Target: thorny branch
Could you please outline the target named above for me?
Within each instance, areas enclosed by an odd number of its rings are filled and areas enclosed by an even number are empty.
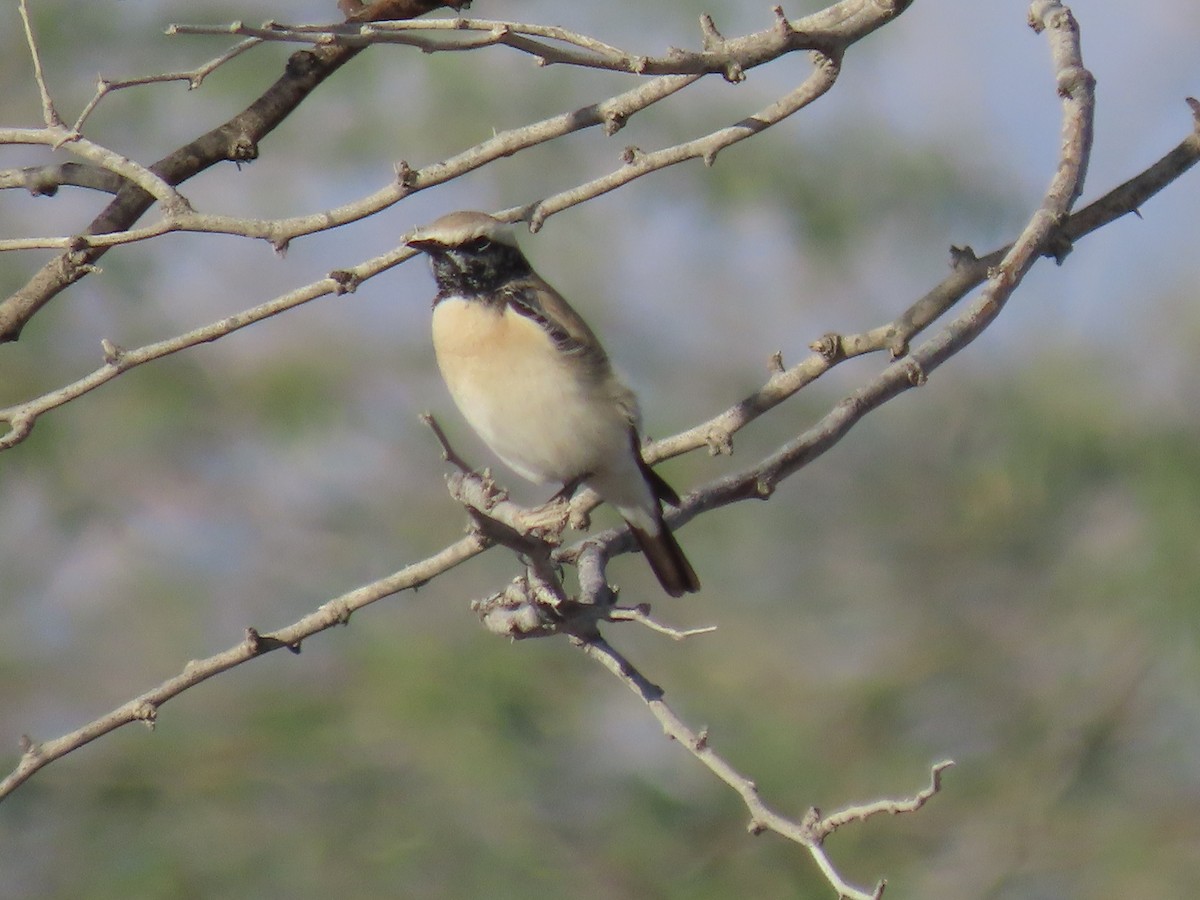
[[[379,211],[416,192],[448,181],[497,159],[586,128],[601,126],[611,135],[621,128],[630,116],[692,84],[708,71],[720,71],[726,78],[799,49],[818,50],[818,70],[824,70],[824,79],[812,79],[794,94],[715,134],[646,156],[627,150],[624,166],[612,174],[548,198],[529,218],[535,231],[546,216],[669,165],[700,157],[711,164],[719,150],[769,127],[809,103],[831,86],[843,50],[906,10],[912,0],[843,0],[823,11],[791,22],[777,10],[773,26],[742,39],[710,41],[701,57],[709,63],[689,74],[669,74],[654,78],[608,100],[500,134],[442,162],[415,171],[404,161],[397,166],[397,179],[370,195],[336,210],[274,221],[199,214],[172,198],[161,221],[138,229],[131,228],[163,192],[147,191],[146,184],[158,184],[168,190],[221,161],[247,162],[258,157],[261,141],[320,84],[366,46],[321,42],[293,54],[282,77],[243,113],[148,167],[136,166],[118,174],[136,174],[135,185],[123,185],[107,208],[80,235],[0,242],[0,250],[50,248],[62,251],[23,287],[0,303],[0,343],[17,339],[26,323],[59,292],[93,271],[97,260],[113,245],[152,238],[176,231],[229,233],[259,238],[282,250],[293,238],[354,221]],[[461,8],[463,0],[399,0],[388,4],[387,14],[394,19],[412,18],[439,7]],[[40,142],[55,145],[77,134],[60,125],[44,129]],[[52,172],[42,167],[37,174],[39,193],[53,193],[45,188]],[[18,173],[0,173],[0,184],[24,182]]]
[[[832,54],[877,29],[881,9],[891,17],[902,13],[912,0],[895,0],[889,3],[843,2],[799,20],[789,20],[780,5],[772,8],[774,23],[768,29],[728,40],[719,33],[711,16],[701,15],[700,24],[703,50],[693,52],[673,47],[661,57],[634,53],[558,26],[461,18],[348,25],[293,26],[270,21],[257,28],[238,21],[225,26],[172,25],[168,33],[199,35],[236,35],[264,41],[300,42],[362,47],[377,44],[399,44],[417,47],[426,53],[460,51],[503,45],[530,55],[539,66],[561,64],[650,76],[719,74],[731,83],[745,80],[746,71],[798,50],[815,50]],[[431,38],[428,34],[451,33],[451,38]],[[471,32],[479,37],[463,38]]]
[[[221,161],[248,162],[258,157],[260,142],[281,123],[309,94],[359,52],[356,48],[317,47],[292,54],[281,77],[251,105],[228,121],[148,166],[135,165],[109,150],[103,159],[98,148],[90,161],[126,179],[112,200],[71,245],[44,266],[25,285],[0,303],[0,343],[16,340],[27,322],[56,295],[95,270],[95,264],[108,250],[107,243],[91,244],[87,236],[116,233],[128,229],[158,200],[166,204],[168,216],[186,214],[190,207],[173,188]],[[55,121],[42,130],[10,129],[0,131],[0,143],[40,143],[56,147],[80,142],[83,138]],[[448,4],[434,0],[401,0],[392,12],[396,18],[414,17]],[[453,9],[460,0],[449,0]]]
[[[191,662],[179,674],[76,731],[42,744],[26,739],[18,767],[0,783],[2,799],[48,763],[121,726],[138,720],[152,726],[162,704],[208,678],[278,648],[299,652],[304,639],[348,620],[352,613],[382,598],[418,586],[498,543],[521,550],[530,571],[476,609],[492,631],[522,637],[563,634],[640,696],[667,732],[742,796],[751,814],[751,831],[771,830],[806,847],[840,898],[879,898],[885,884],[868,893],[844,881],[824,852],[824,840],[839,827],[877,814],[915,811],[937,793],[947,762],[932,767],[930,786],[909,799],[868,803],[823,816],[815,808],[799,820],[783,817],[763,803],[753,783],[710,748],[707,733],[690,730],[663,701],[663,693],[599,634],[602,623],[636,622],[678,639],[702,632],[677,630],[653,621],[646,606],[620,607],[603,571],[610,556],[632,549],[626,533],[615,529],[590,536],[570,547],[554,549],[568,520],[577,524],[596,500],[584,494],[569,505],[524,511],[499,494],[486,478],[465,470],[452,478],[452,493],[472,514],[472,532],[431,557],[336,598],[289,626],[267,634],[250,627],[244,641],[215,656]],[[813,344],[814,355],[788,369],[776,358],[771,376],[759,391],[709,421],[647,448],[648,459],[657,460],[702,447],[727,452],[735,432],[846,358],[886,349],[894,361],[804,432],[752,467],[704,486],[689,495],[673,521],[676,526],[704,511],[745,499],[768,498],[778,483],[828,449],[869,411],[925,379],[941,363],[967,346],[993,320],[1039,256],[1051,256],[1061,263],[1075,241],[1138,206],[1200,159],[1200,105],[1191,99],[1194,132],[1157,164],[1072,216],[1070,210],[1081,191],[1091,145],[1094,82],[1080,60],[1077,25],[1069,10],[1050,0],[1037,0],[1030,8],[1030,25],[1048,35],[1064,110],[1060,161],[1042,204],[1013,244],[977,258],[970,248],[955,250],[951,274],[894,321],[858,335],[828,335]],[[193,332],[130,351],[105,343],[105,364],[88,377],[0,413],[10,430],[0,438],[0,450],[22,441],[40,414],[79,397],[129,369],[238,330],[321,295],[347,290],[411,256],[403,247]],[[110,159],[76,133],[108,88],[102,86],[71,131],[60,124],[38,63],[36,67],[47,127],[7,136],[49,143],[62,138],[88,163],[22,179],[0,173],[0,185],[17,184],[49,194],[59,184],[85,184],[98,190],[117,190],[117,201],[139,190],[143,212],[153,197],[172,208],[167,220],[197,223],[174,187],[183,180],[160,163],[145,169]],[[595,123],[617,128],[628,114],[689,85],[701,73],[760,64],[736,52],[707,20],[704,52],[639,60],[639,73],[672,63],[670,73],[597,107]],[[800,109],[832,86],[841,48],[824,41],[815,73],[796,91],[740,125],[664,151],[647,172],[678,158],[704,158]],[[525,25],[497,31],[497,24],[458,19],[458,30],[486,33],[488,43],[504,43],[552,62],[580,63],[572,55],[585,52],[618,68],[629,60],[624,51],[578,36]],[[426,171],[402,170],[399,195],[446,180],[542,138],[531,131],[502,135]],[[547,215],[630,180],[620,171],[505,214],[508,219],[525,219],[536,229]],[[349,31],[329,29],[317,36],[318,44],[341,52],[417,30],[416,23]],[[981,296],[913,350],[909,343],[984,281]],[[553,562],[573,562],[579,570],[580,596],[566,597]],[[271,39],[314,39],[314,31],[273,27]],[[532,38],[567,43],[557,59]],[[71,251],[85,257],[108,246],[84,242]],[[141,215],[126,200],[124,229]],[[727,52],[725,68],[712,68],[712,53]],[[229,57],[228,53],[192,74],[196,79]],[[438,431],[448,458],[466,470]],[[633,154],[627,168],[655,155]],[[41,296],[43,302],[79,275]],[[427,30],[447,28],[419,22]],[[908,5],[896,2],[893,15]]]
[[[848,900],[879,900],[886,882],[879,882],[871,893],[849,884],[834,867],[824,848],[824,841],[842,826],[884,813],[899,814],[917,811],[941,789],[941,775],[955,764],[951,760],[942,761],[932,767],[930,785],[912,797],[900,800],[883,800],[845,808],[823,817],[815,806],[799,819],[788,818],[772,809],[763,801],[756,785],[714,750],[707,731],[695,732],[665,703],[663,690],[649,680],[626,658],[600,637],[575,642],[585,654],[614,675],[645,703],[662,727],[665,734],[678,742],[741,797],[751,815],[748,831],[755,835],[771,831],[806,848],[839,897]]]

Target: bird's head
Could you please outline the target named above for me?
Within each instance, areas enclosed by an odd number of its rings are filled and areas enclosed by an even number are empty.
[[[406,244],[427,254],[430,258],[436,280],[442,290],[471,295],[494,291],[506,281],[529,273],[529,266],[518,247],[513,226],[483,212],[459,211],[444,215],[428,225],[416,229],[407,236]]]

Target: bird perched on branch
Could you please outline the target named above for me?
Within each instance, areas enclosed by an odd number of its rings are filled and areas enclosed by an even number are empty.
[[[591,487],[623,517],[665,591],[673,597],[700,590],[699,579],[663,519],[662,502],[679,505],[678,494],[644,462],[641,451],[640,416],[636,397],[614,372],[606,353],[591,329],[559,293],[536,274],[518,247],[512,227],[484,213],[466,211],[449,214],[412,233],[407,243],[429,255],[438,289],[433,305],[433,342],[439,368],[452,396],[465,418],[496,455],[518,474],[534,482],[564,484],[567,494],[581,483]]]

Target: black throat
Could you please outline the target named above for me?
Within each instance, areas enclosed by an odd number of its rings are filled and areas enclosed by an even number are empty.
[[[433,272],[440,292],[434,303],[447,296],[461,296],[500,301],[499,290],[508,282],[531,275],[531,267],[518,248],[501,242],[479,239],[462,246],[429,250]]]

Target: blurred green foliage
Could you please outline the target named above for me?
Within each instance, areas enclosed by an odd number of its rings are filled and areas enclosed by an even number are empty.
[[[834,860],[858,884],[889,876],[888,896],[997,898],[1187,896],[1200,872],[1200,705],[1196,698],[1200,444],[1196,418],[1150,400],[1108,354],[996,336],[880,411],[766,502],[706,514],[680,533],[706,589],[686,602],[661,602],[640,558],[620,558],[610,571],[630,602],[651,599],[660,618],[683,625],[718,623],[718,633],[678,644],[628,626],[607,633],[785,814],[917,791],[935,760],[956,758],[944,792],[919,814],[852,826],[829,841]],[[0,806],[0,898],[143,897],[690,898],[830,896],[806,853],[770,835],[749,838],[740,802],[659,729],[635,697],[562,641],[504,643],[479,630],[466,601],[499,589],[519,566],[495,550],[414,593],[380,602],[342,628],[214,679],[164,706],[154,734],[128,727],[46,768]],[[470,459],[489,462],[450,409],[426,344],[429,276],[413,267],[133,373],[42,419],[28,441],[0,459],[0,742],[62,734],[243,635],[291,622],[331,596],[431,553],[461,534],[462,516],[444,493],[437,449],[415,414],[433,408]],[[902,146],[884,121],[768,132],[702,166],[668,172],[559,218],[526,244],[537,265],[568,285],[640,384],[652,432],[689,425],[734,403],[762,380],[766,355],[783,346],[790,362],[822,330],[894,314],[938,277],[945,244],[999,231],[1029,199],[942,140]],[[756,109],[771,93],[755,80],[645,114],[612,140],[587,135],[511,160],[340,233],[296,241],[285,259],[226,239],[179,237],[105,258],[104,270],[48,306],[17,345],[0,347],[0,404],[46,391],[99,365],[100,338],[134,346],[225,315],[392,245],[403,229],[449,207],[524,203],[615,167],[625,142],[657,147]],[[310,212],[378,189],[399,158],[426,164],[503,129],[590,103],[610,93],[610,77],[551,69],[554,78],[505,51],[431,56],[379,48],[358,58],[269,140],[254,167],[218,169],[190,188],[205,208],[262,215]],[[268,8],[108,4],[33,4],[53,86],[77,107],[99,62],[110,76],[195,63],[225,44],[150,38],[169,20],[268,17]],[[286,51],[264,47],[189,94],[177,86],[137,89],[102,105],[95,132],[148,160],[235,112],[273,79]],[[752,461],[809,424],[879,363],[848,364],[738,436],[732,459],[691,456],[665,469],[685,489]],[[100,203],[77,196],[0,202],[4,234],[70,228]],[[11,17],[0,57],[5,122],[37,116]],[[694,9],[655,9],[655,47],[694,27]],[[1155,352],[1190,360],[1195,324],[1159,330]],[[3,285],[18,285],[35,263],[6,258]]]

